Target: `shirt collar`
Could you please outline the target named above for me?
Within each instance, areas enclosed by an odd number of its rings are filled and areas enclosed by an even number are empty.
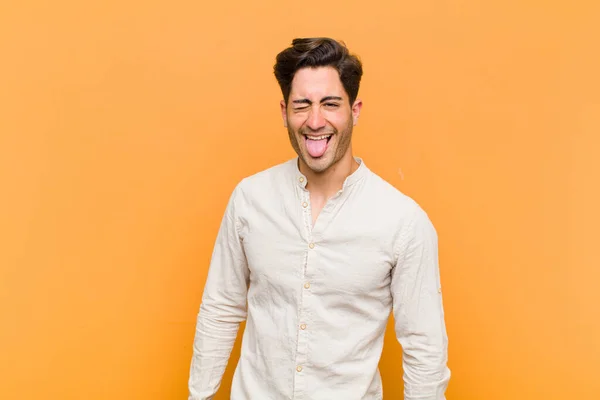
[[[354,156],[354,158],[360,166],[356,170],[345,179],[342,189],[343,190],[351,186],[362,179],[367,174],[369,170],[365,164],[362,158]],[[300,172],[299,165],[299,158],[297,157],[290,161],[292,161],[294,176],[293,178],[300,187],[304,189],[309,181],[306,176]]]

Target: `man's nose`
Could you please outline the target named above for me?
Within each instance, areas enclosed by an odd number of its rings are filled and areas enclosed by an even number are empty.
[[[309,128],[314,131],[318,131],[320,129],[325,127],[326,125],[326,121],[321,112],[320,108],[316,108],[316,109],[313,108],[310,112],[306,123]]]

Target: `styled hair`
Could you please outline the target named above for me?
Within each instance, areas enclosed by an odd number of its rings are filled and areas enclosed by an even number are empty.
[[[330,38],[320,37],[316,38],[297,38],[292,41],[292,45],[279,53],[276,58],[276,63],[274,67],[274,74],[282,91],[285,103],[287,104],[291,88],[292,80],[299,69],[308,67],[313,68],[330,66],[337,70],[342,84],[349,98],[349,103],[353,104],[357,97],[362,75],[362,63],[356,55],[350,54],[344,43]]]

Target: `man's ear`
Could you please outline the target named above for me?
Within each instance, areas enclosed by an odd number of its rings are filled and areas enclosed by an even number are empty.
[[[362,108],[362,100],[358,99],[357,98],[352,106],[353,125],[357,125],[359,116]]]
[[[284,127],[288,128],[287,127],[287,108],[286,104],[284,100],[281,100],[280,104],[282,116]]]

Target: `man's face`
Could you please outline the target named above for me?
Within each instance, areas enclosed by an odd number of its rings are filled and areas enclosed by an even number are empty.
[[[351,108],[348,97],[337,72],[333,67],[320,67],[318,68],[303,68],[297,71],[291,85],[291,89],[287,106],[282,100],[281,107],[284,124],[287,128],[291,144],[301,160],[313,171],[319,173],[325,171],[345,156],[351,157],[350,145],[353,127],[356,123],[362,104],[360,100],[356,100]]]

